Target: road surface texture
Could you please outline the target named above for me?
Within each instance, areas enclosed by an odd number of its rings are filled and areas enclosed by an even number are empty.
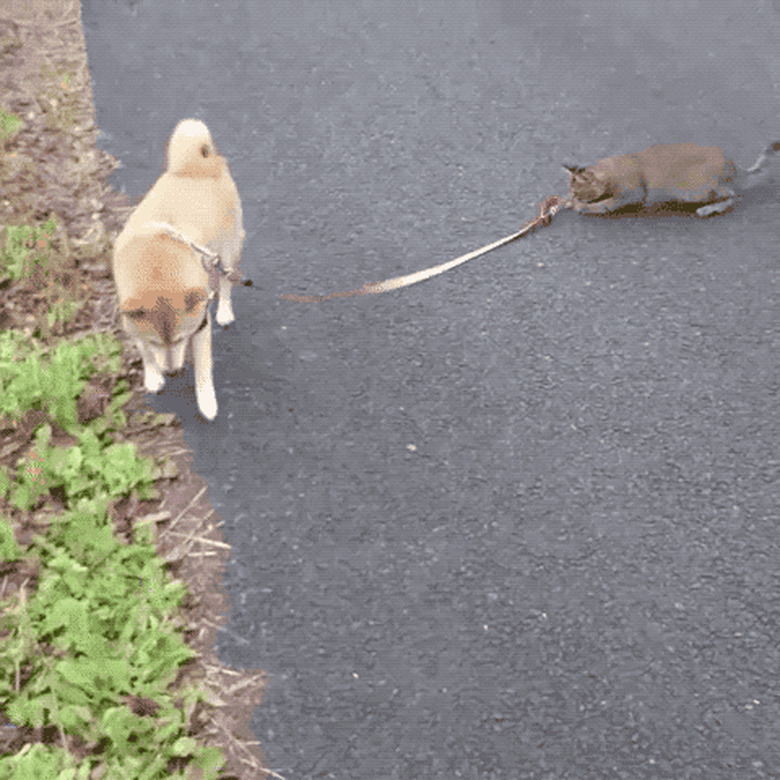
[[[780,776],[780,530],[778,526],[778,190],[759,190],[724,217],[604,220],[563,213],[548,228],[429,282],[396,293],[311,304],[281,301],[280,293],[332,292],[440,263],[518,229],[547,194],[566,194],[563,161],[586,163],[653,144],[686,141],[719,145],[743,166],[780,133],[780,4],[766,0],[607,3],[570,1],[292,2],[83,0],[88,52],[104,146],[124,162],[115,183],[138,199],[160,173],[166,138],[181,117],[203,118],[230,162],[243,199],[247,234],[243,267],[256,286],[235,290],[236,324],[214,335],[218,419],[209,425],[196,414],[191,372],[170,380],[154,407],[179,413],[234,552],[226,583],[234,607],[218,648],[225,663],[267,669],[271,685],[252,725],[272,767],[287,778],[401,779],[766,778]]]

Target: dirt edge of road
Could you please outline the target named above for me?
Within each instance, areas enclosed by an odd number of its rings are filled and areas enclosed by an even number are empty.
[[[80,265],[78,284],[88,288],[86,303],[78,317],[80,332],[108,330],[123,338],[117,319],[113,284],[110,273],[111,245],[131,209],[130,199],[109,187],[108,178],[119,162],[96,146],[97,128],[79,1],[75,0],[9,0],[0,13],[0,106],[23,119],[21,130],[3,147],[0,168],[0,225],[34,223],[56,215],[72,245],[97,247],[90,263]],[[216,634],[227,619],[229,601],[221,585],[225,561],[231,552],[220,531],[221,523],[207,499],[205,482],[192,471],[192,456],[184,441],[181,426],[173,415],[151,415],[143,409],[140,359],[127,344],[125,367],[135,399],[130,405],[130,428],[122,434],[144,454],[165,458],[171,463],[167,476],[156,483],[161,500],[129,502],[123,513],[125,521],[153,518],[158,530],[158,551],[171,575],[185,582],[189,595],[181,610],[185,641],[197,652],[197,658],[184,667],[175,685],[198,685],[211,691],[215,704],[204,707],[192,729],[199,742],[222,748],[226,761],[221,778],[279,777],[264,767],[264,757],[248,726],[263,695],[267,676],[260,670],[239,671],[221,665],[214,647]],[[0,753],[14,753],[42,738],[37,729],[17,728],[0,714]],[[24,328],[27,316],[24,300],[0,288],[0,328]],[[10,574],[5,577],[5,597],[21,596],[23,582]],[[3,433],[3,449],[13,449],[9,436],[25,436],[20,448],[29,443],[29,430]],[[175,533],[159,533],[175,525]]]

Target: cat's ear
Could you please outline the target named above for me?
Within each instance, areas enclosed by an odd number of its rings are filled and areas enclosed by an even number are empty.
[[[572,174],[579,174],[584,172],[585,168],[564,163],[562,166],[563,168]]]

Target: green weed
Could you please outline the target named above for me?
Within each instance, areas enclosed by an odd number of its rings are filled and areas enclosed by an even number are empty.
[[[6,566],[25,557],[39,574],[34,591],[0,606],[0,709],[15,725],[50,730],[58,744],[28,744],[15,755],[0,756],[0,778],[91,778],[95,770],[104,778],[216,778],[225,760],[220,749],[204,746],[191,736],[196,709],[209,699],[206,692],[196,688],[172,687],[195,652],[183,641],[179,611],[187,590],[170,576],[154,545],[154,524],[135,524],[130,543],[117,535],[110,511],[114,501],[131,494],[143,499],[152,496],[157,469],[153,461],[139,456],[133,443],[113,441],[107,433],[129,394],[121,382],[106,414],[88,424],[79,422],[78,402],[88,383],[100,383],[120,371],[120,343],[110,334],[92,334],[49,347],[15,330],[0,334],[0,418],[18,422],[31,410],[43,411],[45,419],[35,427],[31,444],[12,467],[0,466],[0,502],[5,501],[12,515],[46,506],[46,529],[23,548],[15,539],[12,524],[0,516],[0,558]],[[95,746],[78,760],[68,750],[76,739],[80,745]]]
[[[37,778],[68,778],[72,780],[88,780],[90,771],[88,766],[76,773],[76,763],[73,757],[66,751],[61,748],[40,744],[26,744],[14,759],[13,767],[8,760],[0,759],[0,777],[10,780],[23,780]]]
[[[0,247],[0,284],[11,282],[17,283],[11,292],[18,294],[23,310],[32,310],[37,327],[32,331],[46,340],[53,333],[62,333],[66,325],[73,321],[82,304],[84,296],[83,286],[79,288],[76,264],[77,258],[70,248],[64,231],[59,228],[57,220],[53,217],[38,225],[9,225],[3,230],[4,238]],[[84,254],[82,249],[77,254]]]
[[[72,298],[62,296],[53,301],[49,310],[46,315],[46,320],[49,332],[62,332],[63,327],[74,319],[75,316],[81,307],[81,303],[77,300]]]
[[[60,493],[68,507],[79,499],[101,494],[113,498],[128,494],[136,488],[140,498],[150,498],[152,494],[151,485],[154,480],[154,468],[150,461],[139,459],[132,443],[103,444],[93,430],[88,428],[78,432],[77,443],[66,446],[53,446],[49,444],[52,432],[50,424],[43,424],[36,431],[33,448],[18,464],[16,479],[10,487],[10,502],[13,507],[26,511],[32,509],[42,497],[52,493]]]
[[[0,515],[0,561],[14,562],[20,558],[20,549],[15,539],[12,527],[9,521]],[[0,485],[0,498],[3,498],[4,493]]]
[[[52,726],[89,744],[103,744],[102,754],[83,761],[77,771],[101,761],[108,771],[106,777],[185,777],[169,769],[178,762],[194,762],[207,772],[203,777],[214,777],[224,761],[220,750],[200,747],[188,734],[190,714],[205,694],[193,689],[171,693],[168,689],[182,666],[195,654],[183,641],[175,615],[185,593],[184,585],[170,578],[155,550],[150,529],[139,530],[138,536],[146,536],[128,546],[115,536],[104,498],[79,500],[71,510],[55,519],[47,536],[37,536],[32,543],[40,562],[40,577],[35,593],[0,620],[0,632],[6,635],[0,649],[0,665],[12,673],[0,677],[0,706],[15,724],[36,727]],[[51,765],[61,770],[75,768],[63,754],[40,747],[13,757],[0,758],[0,777],[49,777],[44,771]],[[40,766],[43,774],[21,775],[22,768]],[[13,766],[16,775],[5,774]]]
[[[22,120],[16,115],[0,108],[0,144],[4,144],[14,138],[19,131],[22,125]]]
[[[58,223],[53,217],[42,224],[34,226],[26,225],[14,226],[10,225],[5,228],[5,244],[0,252],[0,274],[5,270],[6,278],[12,281],[30,278],[38,271],[45,275],[50,275],[50,254],[53,248],[52,239]]]
[[[118,373],[120,366],[121,345],[112,334],[91,334],[74,341],[63,341],[49,352],[18,331],[0,332],[0,415],[18,421],[24,413],[32,409],[45,409],[57,424],[67,432],[74,432],[78,419],[77,401],[89,379],[96,371]]]

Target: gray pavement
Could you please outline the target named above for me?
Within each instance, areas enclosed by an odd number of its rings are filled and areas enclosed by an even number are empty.
[[[562,161],[587,162],[660,142],[718,143],[740,164],[750,164],[767,141],[778,138],[780,6],[769,2],[604,3],[578,2],[169,2],[83,2],[85,29],[103,146],[124,161],[115,183],[139,198],[160,172],[165,139],[180,117],[204,118],[229,161],[242,195],[247,234],[243,268],[256,284],[233,294],[237,324],[215,334],[215,380],[221,413],[213,425],[198,418],[190,376],[170,381],[154,407],[178,412],[234,552],[225,583],[234,605],[219,651],[226,664],[265,668],[271,675],[268,697],[252,724],[273,769],[292,778],[531,778],[770,778],[780,774],[780,550],[777,503],[778,191],[759,191],[724,217],[602,220],[563,214],[551,227],[430,282],[397,293],[316,304],[280,302],[279,293],[342,290],[444,261],[511,232],[533,215],[539,198],[566,190]]]

